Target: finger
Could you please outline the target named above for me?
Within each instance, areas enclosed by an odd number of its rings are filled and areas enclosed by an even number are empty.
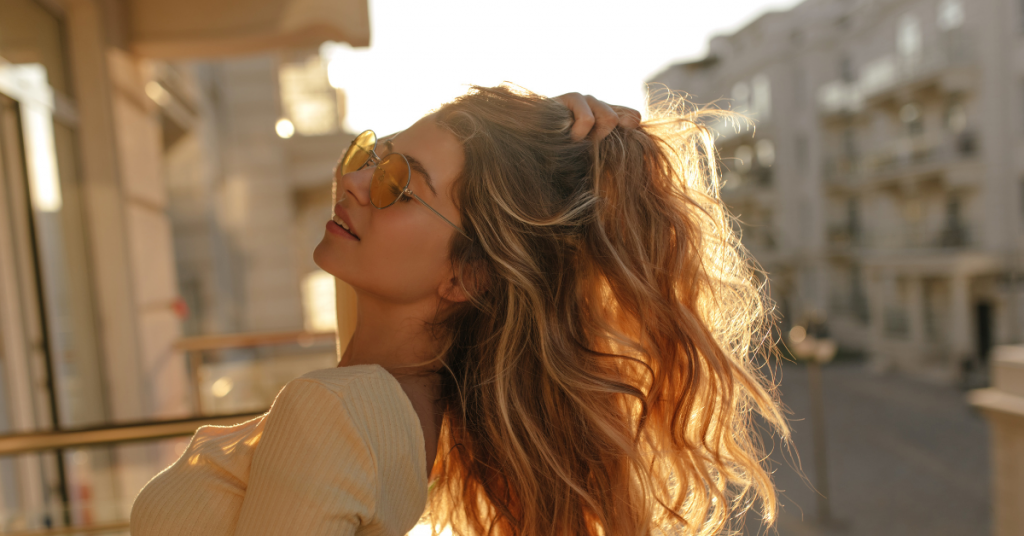
[[[619,116],[608,104],[593,97],[587,94],[586,101],[592,111],[595,118],[595,124],[589,135],[596,141],[601,140],[611,132],[619,124]]]
[[[577,141],[581,140],[587,136],[595,122],[595,118],[591,109],[583,95],[574,92],[565,94],[554,98],[569,108],[574,117],[574,121],[570,132],[572,140]]]
[[[611,105],[611,107],[618,115],[618,125],[624,129],[629,130],[637,128],[642,120],[641,112],[625,106]]]

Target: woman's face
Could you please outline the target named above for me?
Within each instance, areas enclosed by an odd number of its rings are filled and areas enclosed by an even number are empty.
[[[370,203],[370,184],[375,167],[367,167],[342,176],[335,175],[337,201],[334,207],[334,221],[327,222],[324,236],[314,252],[314,261],[321,268],[363,292],[397,303],[408,303],[437,298],[440,287],[452,278],[448,252],[450,236],[457,231],[411,196],[405,195],[386,209],[378,209]],[[392,151],[406,155],[411,164],[412,176],[409,188],[428,204],[455,224],[461,226],[460,217],[449,194],[452,184],[462,169],[464,160],[462,147],[451,133],[437,126],[432,116],[427,116],[389,140],[378,140],[376,153],[382,157]],[[348,234],[336,221],[347,221],[353,234]]]

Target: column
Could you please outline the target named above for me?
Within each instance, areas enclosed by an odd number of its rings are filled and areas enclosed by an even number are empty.
[[[868,350],[870,363],[873,368],[883,369],[888,367],[887,357],[884,352],[884,316],[886,285],[887,279],[891,279],[890,275],[882,273],[878,269],[864,271],[864,286],[868,302],[868,329],[869,333]]]
[[[970,317],[969,277],[962,274],[954,274],[950,281],[949,336],[950,354],[955,363],[969,356],[973,352],[972,343]]]
[[[911,365],[916,366],[921,365],[928,351],[925,321],[923,285],[922,277],[912,276],[907,279],[907,307],[909,330],[909,338],[913,346],[912,355],[906,356]]]

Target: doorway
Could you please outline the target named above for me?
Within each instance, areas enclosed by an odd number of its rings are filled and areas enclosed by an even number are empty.
[[[975,313],[976,345],[977,352],[982,365],[987,365],[988,356],[993,345],[993,320],[994,308],[991,302],[980,302],[976,304]]]

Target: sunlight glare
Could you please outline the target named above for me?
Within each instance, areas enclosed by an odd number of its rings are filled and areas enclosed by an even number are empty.
[[[795,344],[800,344],[806,339],[807,335],[806,329],[802,326],[797,325],[799,326],[795,326],[790,330],[789,335],[790,340]]]
[[[432,532],[430,526],[426,524],[420,524],[415,526],[412,530],[407,533],[407,536],[431,536]],[[446,527],[440,534],[440,536],[451,536],[452,532],[450,528]]]
[[[788,9],[800,0],[725,0],[703,3],[651,0],[635,5],[606,2],[522,0],[513,4],[495,4],[464,0],[418,2],[411,0],[369,0],[372,46],[354,49],[346,44],[327,42],[319,49],[332,86],[345,91],[348,104],[344,127],[349,133],[372,129],[382,133],[399,131],[451,99],[466,92],[470,84],[493,85],[508,81],[549,97],[575,91],[644,111],[644,81],[671,64],[705,55],[712,32],[732,31],[769,9]]]
[[[229,376],[224,376],[215,381],[211,387],[211,391],[214,396],[218,398],[221,398],[227,395],[233,388],[233,381]]]
[[[275,131],[280,138],[287,139],[292,137],[296,131],[294,125],[288,118],[280,118],[275,125]]]

